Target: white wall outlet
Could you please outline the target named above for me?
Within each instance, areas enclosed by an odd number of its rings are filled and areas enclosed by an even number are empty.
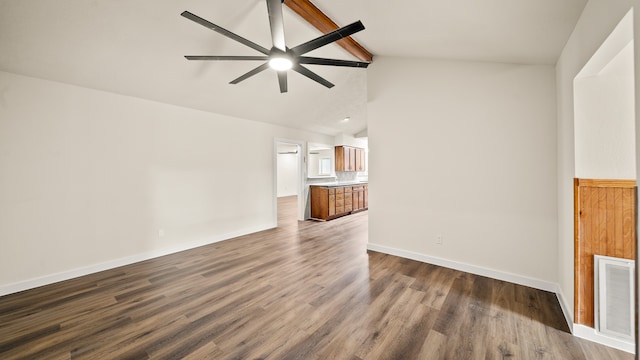
[[[443,237],[440,235],[439,234],[436,238],[436,244],[438,245],[442,245],[443,243]]]
[[[159,229],[158,232],[158,236],[160,237],[164,237],[165,235],[165,230],[163,229]]]

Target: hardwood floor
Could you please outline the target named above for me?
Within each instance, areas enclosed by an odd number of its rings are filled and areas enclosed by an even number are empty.
[[[573,337],[568,333],[558,302],[553,294],[483,277],[373,252],[366,253],[367,211],[326,222],[295,221],[295,198],[284,198],[280,205],[278,228],[0,298],[0,359],[389,359],[633,359],[632,355]]]

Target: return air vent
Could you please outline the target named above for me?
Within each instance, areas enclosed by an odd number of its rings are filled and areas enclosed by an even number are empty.
[[[614,337],[623,340],[634,341],[634,275],[635,261],[632,260],[594,255],[595,283],[595,320],[596,330],[603,335]]]

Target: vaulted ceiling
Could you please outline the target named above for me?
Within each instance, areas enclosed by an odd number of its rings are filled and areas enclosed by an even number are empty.
[[[311,69],[335,84],[334,88],[328,89],[296,73],[289,73],[289,93],[280,94],[275,72],[265,71],[237,85],[227,83],[258,65],[245,62],[198,62],[185,60],[183,55],[259,55],[255,51],[181,17],[180,12],[187,10],[268,48],[271,44],[265,0],[134,0],[124,1],[102,0],[0,0],[0,70],[212,112],[334,135],[340,133],[354,134],[366,128],[367,70],[308,65]],[[361,19],[367,29],[352,36],[376,56],[411,57],[554,65],[587,0],[478,0],[474,1],[402,0],[393,2],[376,0],[317,0],[313,3],[341,26]],[[287,45],[291,47],[321,35],[317,30],[285,6],[284,16]],[[357,60],[340,47],[332,44],[311,52],[310,56]],[[350,122],[339,121],[347,116],[352,117]]]

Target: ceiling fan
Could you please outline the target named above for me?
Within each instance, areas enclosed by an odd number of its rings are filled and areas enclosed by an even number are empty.
[[[287,92],[287,70],[291,69],[329,88],[335,85],[307,68],[301,64],[323,65],[366,68],[370,63],[364,62],[302,56],[306,53],[351,35],[364,29],[362,22],[358,21],[289,49],[285,44],[282,4],[285,0],[266,0],[273,46],[269,49],[263,47],[204,19],[187,11],[181,12],[182,16],[264,54],[260,56],[184,56],[189,60],[220,60],[265,61],[262,65],[231,81],[230,84],[236,84],[269,68],[276,70],[281,94]]]

